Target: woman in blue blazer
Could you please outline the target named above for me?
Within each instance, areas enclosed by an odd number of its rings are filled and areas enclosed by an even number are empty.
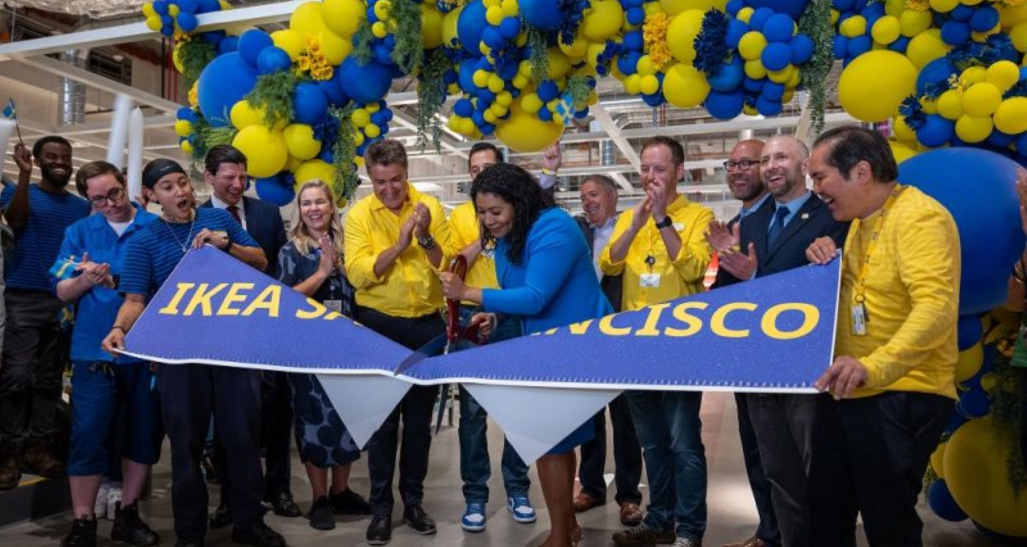
[[[490,314],[499,313],[520,316],[525,335],[610,314],[614,311],[603,293],[596,278],[588,245],[572,217],[558,208],[528,172],[511,164],[500,163],[486,168],[474,181],[471,192],[482,228],[483,249],[495,244],[495,266],[500,289],[484,289],[467,286],[453,274],[442,274],[444,292],[447,298],[480,303],[486,312],[475,317],[471,322],[479,324],[492,320]],[[593,422],[588,420],[537,462],[540,481],[552,524],[551,533],[541,547],[564,547],[576,544],[582,535],[573,511],[573,485],[576,466],[574,448],[594,437]]]

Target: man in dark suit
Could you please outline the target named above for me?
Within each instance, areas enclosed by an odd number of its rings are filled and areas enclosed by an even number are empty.
[[[200,206],[226,209],[259,244],[269,261],[264,273],[277,279],[279,250],[287,243],[283,220],[278,206],[243,195],[247,185],[247,158],[237,149],[229,145],[217,145],[210,149],[205,159],[204,179],[212,188],[212,198]],[[285,372],[263,372],[262,377],[262,443],[265,454],[264,500],[270,503],[275,514],[287,517],[298,517],[302,513],[293,500],[290,486],[291,432],[293,417],[290,387]],[[229,503],[231,487],[225,472],[219,472],[222,485],[220,503],[210,521],[211,528],[219,528],[232,522]],[[215,433],[215,466],[221,471],[228,465]]]
[[[744,393],[735,393],[740,439],[745,467],[760,521],[753,536],[739,542],[722,545],[722,547],[779,547],[780,535],[771,500],[771,486],[764,473],[752,422],[749,417],[748,400]],[[728,185],[733,197],[743,203],[740,212],[727,223],[727,230],[732,231],[743,219],[765,208],[773,209],[774,201],[768,193],[760,175],[760,155],[764,145],[763,141],[751,139],[737,142],[724,165]],[[714,289],[738,281],[723,268],[718,268]]]
[[[584,215],[575,217],[592,251],[595,269],[603,290],[616,311],[621,311],[622,276],[604,276],[598,266],[598,257],[608,243],[617,219],[618,186],[608,176],[594,174],[581,182],[580,193]],[[615,498],[620,508],[620,522],[626,526],[635,526],[642,521],[643,515],[640,505],[642,498],[639,488],[642,468],[641,449],[631,419],[630,410],[624,396],[619,396],[609,403],[614,442],[615,478],[617,489]],[[595,416],[596,437],[582,446],[579,473],[582,488],[574,500],[575,512],[582,512],[606,503],[606,482],[604,476],[606,460],[606,432],[605,409]]]
[[[808,264],[806,250],[813,241],[821,237],[830,237],[841,248],[849,225],[834,220],[828,207],[806,188],[806,160],[810,154],[805,144],[791,137],[778,136],[770,139],[761,151],[761,177],[773,199],[773,208],[765,207],[741,220],[740,227],[728,232],[724,225],[711,228],[710,240],[720,254],[720,266],[731,276],[725,278],[726,284],[768,275]],[[746,397],[764,471],[772,486],[771,496],[784,547],[810,547],[810,510],[807,494],[807,487],[816,399],[813,395],[775,394],[748,394]],[[737,243],[748,252],[734,250]]]

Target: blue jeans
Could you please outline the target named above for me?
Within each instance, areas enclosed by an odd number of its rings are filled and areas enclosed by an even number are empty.
[[[705,533],[707,516],[706,498],[707,478],[705,450],[701,437],[701,423],[699,412],[703,393],[696,392],[626,391],[637,435],[643,449],[650,489],[650,501],[644,523],[661,530],[674,530],[677,537],[701,541]]]
[[[488,482],[491,472],[487,438],[487,412],[461,385],[459,391],[460,411],[458,435],[460,446],[460,465],[464,496],[467,503],[488,503]],[[527,496],[530,485],[527,466],[505,438],[501,465],[504,485],[508,496]],[[490,336],[489,341],[496,342],[517,337],[521,334],[520,322],[516,317],[500,316],[498,322]],[[460,321],[462,326],[467,325],[474,314],[480,311],[478,307],[462,305],[460,311]],[[471,347],[471,343],[461,342],[456,347],[457,351]]]

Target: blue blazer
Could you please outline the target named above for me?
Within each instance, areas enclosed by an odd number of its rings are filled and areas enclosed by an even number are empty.
[[[273,204],[257,199],[243,196],[246,230],[258,243],[266,255],[269,266],[262,272],[278,280],[278,257],[280,250],[287,242],[284,224],[279,208]],[[208,208],[213,207],[212,201],[208,200],[199,207]]]
[[[590,251],[578,225],[569,214],[559,208],[553,207],[542,212],[530,229],[520,265],[513,265],[507,257],[508,243],[503,239],[498,239],[495,251],[495,266],[500,289],[483,289],[482,304],[486,311],[521,316],[525,335],[611,314],[613,309],[602,291],[594,271]]]

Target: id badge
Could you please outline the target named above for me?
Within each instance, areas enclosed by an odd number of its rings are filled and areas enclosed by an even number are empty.
[[[866,313],[865,306],[861,303],[853,305],[851,308],[852,328],[853,334],[857,336],[866,336]]]
[[[656,288],[660,287],[661,275],[653,273],[649,273],[647,274],[641,274],[640,279],[640,287],[647,288]]]
[[[324,300],[323,305],[330,311],[342,314],[342,300]]]

